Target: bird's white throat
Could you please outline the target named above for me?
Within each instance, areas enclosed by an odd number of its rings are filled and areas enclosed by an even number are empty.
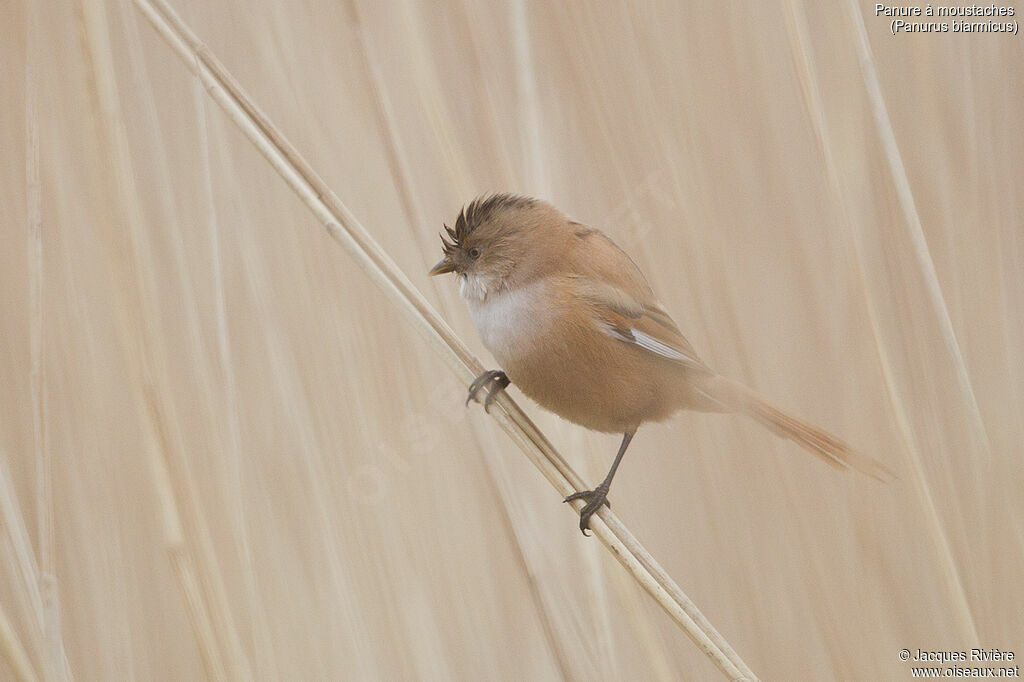
[[[460,295],[468,302],[476,302],[481,303],[487,300],[488,296],[497,288],[498,283],[495,279],[476,274],[463,274],[459,276]]]

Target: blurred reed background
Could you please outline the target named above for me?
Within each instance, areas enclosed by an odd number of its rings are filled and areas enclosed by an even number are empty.
[[[1024,201],[1021,183],[1024,42],[1007,34],[891,36],[870,3],[503,3],[484,0],[260,3],[173,0],[174,7],[476,351],[486,357],[452,281],[431,281],[424,273],[439,258],[438,230],[474,195],[499,189],[538,195],[609,234],[636,258],[680,326],[711,365],[838,434],[899,472],[890,486],[837,472],[737,417],[686,414],[640,431],[615,483],[614,508],[757,673],[766,679],[909,679],[898,650],[998,647],[1024,656],[1024,462]],[[462,408],[463,388],[228,120],[128,0],[15,0],[0,3],[3,90],[0,285],[0,638],[3,679],[717,679],[717,671],[595,541],[582,539],[568,507],[478,408]],[[602,478],[618,441],[562,422],[528,404],[532,416],[589,482]]]

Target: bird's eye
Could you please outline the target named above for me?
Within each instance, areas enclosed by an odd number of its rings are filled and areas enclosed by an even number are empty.
[[[473,247],[469,249],[468,254],[470,258],[475,260],[481,255],[481,251],[479,247]]]

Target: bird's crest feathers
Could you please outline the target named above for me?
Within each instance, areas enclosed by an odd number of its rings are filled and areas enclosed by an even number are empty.
[[[451,257],[465,242],[475,229],[503,210],[512,209],[528,208],[536,204],[537,200],[526,196],[507,193],[500,193],[478,197],[465,206],[457,217],[454,230],[445,223],[444,227],[448,237],[441,235],[444,254]]]

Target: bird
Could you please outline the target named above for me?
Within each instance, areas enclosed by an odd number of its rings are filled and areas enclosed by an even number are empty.
[[[837,468],[856,470],[885,482],[894,476],[882,463],[851,448],[839,438],[775,406],[738,381],[723,377],[703,361],[657,298],[637,264],[603,232],[571,219],[547,201],[517,194],[501,193],[480,196],[463,206],[451,228],[446,223],[441,237],[443,257],[428,273],[432,276],[455,273],[460,291],[483,343],[502,368],[481,373],[469,386],[466,405],[485,391],[484,410],[511,383],[542,407],[575,424],[597,432],[622,434],[621,443],[606,477],[595,488],[570,494],[564,501],[583,500],[578,528],[587,536],[591,518],[607,501],[612,480],[639,426],[664,420],[681,409],[744,415]]]

